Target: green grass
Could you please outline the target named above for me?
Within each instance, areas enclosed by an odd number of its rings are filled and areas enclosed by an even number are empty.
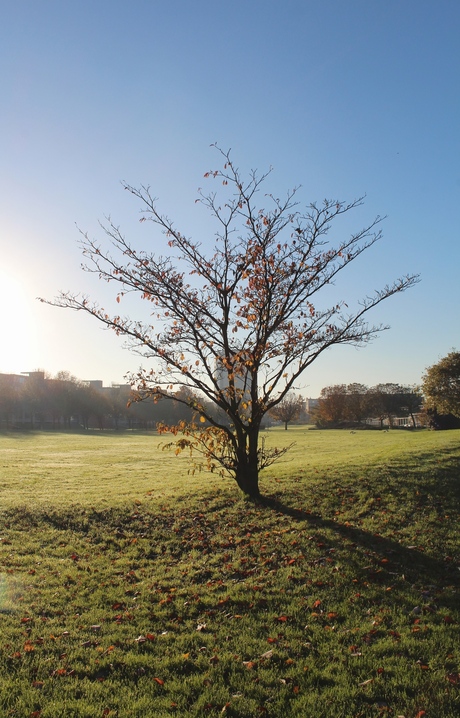
[[[188,475],[188,458],[161,452],[157,436],[121,434],[62,435],[42,434],[0,436],[0,715],[24,718],[163,716],[369,717],[373,716],[453,718],[460,713],[459,672],[458,528],[460,432],[371,432],[296,430],[266,432],[267,443],[297,442],[292,451],[261,480],[266,502],[256,505],[241,498],[234,484],[206,474]]]

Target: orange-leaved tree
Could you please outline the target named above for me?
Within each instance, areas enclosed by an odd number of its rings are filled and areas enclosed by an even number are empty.
[[[295,202],[296,189],[280,200],[271,194],[266,195],[267,209],[258,207],[258,193],[269,172],[260,175],[254,170],[244,179],[229,154],[219,149],[223,168],[204,174],[211,181],[218,182],[225,197],[221,202],[216,193],[199,191],[199,200],[215,219],[217,227],[211,250],[181,233],[167,216],[161,214],[148,187],[124,187],[142,203],[142,221],[149,220],[166,234],[167,256],[135,248],[109,219],[104,227],[107,243],[102,246],[83,233],[82,244],[87,261],[86,269],[118,287],[116,301],[133,292],[151,305],[148,321],[138,321],[110,313],[84,295],[65,292],[49,304],[85,311],[127,339],[132,348],[154,362],[150,370],[141,369],[131,380],[141,397],[171,398],[172,392],[196,411],[196,421],[161,429],[175,433],[177,450],[197,450],[204,458],[206,467],[231,475],[245,495],[259,497],[259,472],[280,457],[284,450],[268,449],[258,438],[263,417],[287,396],[301,374],[329,347],[342,344],[364,345],[385,327],[367,325],[366,314],[385,299],[412,286],[419,278],[407,275],[362,300],[352,312],[343,301],[321,309],[317,303],[318,294],[332,283],[335,277],[381,237],[380,217],[339,243],[330,245],[326,237],[333,222],[361,205],[363,197],[349,203],[333,200],[309,205],[303,213]]]

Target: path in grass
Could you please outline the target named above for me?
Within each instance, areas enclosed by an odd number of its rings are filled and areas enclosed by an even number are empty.
[[[48,435],[0,440],[2,503],[0,539],[0,715],[43,718],[63,716],[300,716],[455,716],[459,713],[458,570],[455,565],[458,520],[460,432],[439,433],[309,432],[268,432],[267,441],[297,440],[290,458],[262,482],[270,501],[258,506],[241,499],[230,483],[208,482],[208,475],[186,476],[186,465],[156,450],[155,439],[145,436],[52,437]]]

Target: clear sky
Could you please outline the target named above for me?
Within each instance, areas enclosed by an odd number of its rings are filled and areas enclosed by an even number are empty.
[[[337,288],[340,297],[352,303],[401,275],[421,272],[422,282],[413,289],[384,303],[369,320],[392,325],[370,347],[333,349],[305,373],[302,394],[316,397],[323,386],[358,381],[371,385],[382,382],[418,383],[425,368],[460,344],[460,41],[460,2],[456,0],[268,0],[123,0],[18,0],[2,3],[0,42],[0,372],[21,372],[43,368],[52,374],[65,369],[80,378],[118,382],[141,361],[89,316],[38,303],[37,295],[52,299],[61,289],[84,291],[104,303],[109,288],[81,270],[77,226],[99,237],[98,220],[109,214],[128,236],[147,247],[162,246],[150,223],[139,225],[139,204],[120,187],[121,179],[133,185],[147,184],[182,232],[204,242],[214,231],[194,200],[204,172],[216,166],[217,157],[210,144],[217,141],[224,149],[232,148],[234,161],[243,169],[274,167],[269,186],[278,196],[300,184],[299,200],[304,204],[327,197],[350,200],[367,193],[366,203],[351,219],[350,229],[358,229],[377,214],[386,215],[383,240],[362,256]]]

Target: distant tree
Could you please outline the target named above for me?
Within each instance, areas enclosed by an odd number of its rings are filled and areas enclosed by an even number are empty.
[[[346,403],[346,386],[342,384],[325,387],[321,390],[320,395],[315,413],[316,423],[320,426],[324,427],[331,426],[336,426],[346,420],[346,414],[347,410]]]
[[[61,419],[65,428],[70,428],[72,417],[78,414],[79,404],[79,395],[81,391],[81,382],[67,371],[59,371],[53,379],[45,381],[45,390],[47,397],[47,408],[52,417],[53,422],[53,426],[60,425]]]
[[[369,400],[370,414],[380,420],[381,429],[386,419],[390,427],[393,426],[393,419],[401,413],[401,397],[402,391],[400,385],[393,383],[379,384],[371,388],[369,392]]]
[[[106,421],[110,414],[111,408],[106,396],[103,392],[91,386],[86,385],[82,382],[78,395],[78,403],[76,409],[76,417],[78,417],[78,424],[85,429],[95,426],[101,430],[106,426]]]
[[[218,223],[213,249],[208,255],[209,242],[201,245],[180,232],[168,217],[160,213],[149,188],[124,187],[143,204],[143,220],[149,220],[167,235],[168,256],[136,249],[110,220],[104,228],[111,250],[83,234],[82,247],[88,262],[87,270],[120,287],[116,297],[119,303],[128,292],[150,303],[149,319],[136,321],[110,312],[82,295],[64,292],[51,304],[86,312],[129,341],[136,351],[157,364],[150,370],[142,370],[131,379],[144,396],[171,398],[171,392],[185,386],[219,407],[226,419],[221,421],[208,411],[208,405],[193,396],[184,400],[195,412],[200,421],[170,427],[177,440],[177,448],[201,451],[210,470],[219,469],[233,476],[241,490],[253,498],[259,495],[259,471],[275,462],[284,451],[266,448],[259,438],[263,417],[286,397],[302,373],[332,345],[366,345],[384,326],[368,326],[365,319],[369,311],[394,294],[402,292],[419,281],[416,276],[406,276],[361,301],[353,311],[341,300],[324,309],[317,302],[321,290],[328,290],[338,275],[381,237],[380,217],[336,245],[325,240],[332,225],[362,204],[362,198],[349,203],[333,200],[311,205],[303,213],[296,208],[294,189],[283,199],[265,193],[269,208],[264,210],[256,200],[268,173],[260,175],[253,171],[245,180],[228,153],[220,150],[224,168],[204,174],[224,187],[221,201],[215,191],[205,195],[200,189],[198,199]]]
[[[422,409],[423,397],[420,387],[416,386],[402,386],[401,405],[402,411],[407,413],[411,418],[413,427],[417,426],[416,416],[415,415],[420,413]]]
[[[109,416],[112,420],[115,429],[118,430],[120,425],[120,421],[127,418],[131,396],[131,390],[129,386],[123,385],[121,386],[113,386],[104,391],[105,396],[104,397]]]
[[[271,409],[270,414],[275,420],[283,422],[286,431],[289,423],[299,418],[304,405],[304,400],[299,396],[289,393],[281,402]]]
[[[21,394],[21,386],[17,376],[8,374],[0,374],[0,428],[3,421],[6,429],[10,429],[10,424],[16,412],[20,402]]]
[[[460,417],[460,352],[452,351],[445,357],[438,362],[427,369],[422,379],[422,390],[426,400],[427,408],[434,410],[440,414],[452,414],[457,417]]]
[[[359,383],[353,383],[346,386],[346,416],[349,421],[356,422],[359,424],[369,415],[369,400],[368,387]]]
[[[21,393],[21,401],[24,417],[28,417],[28,422],[31,429],[38,428],[42,429],[44,427],[45,415],[50,405],[50,397],[47,391],[47,386],[45,377],[46,375],[44,370],[38,370],[30,372],[23,386]]]

